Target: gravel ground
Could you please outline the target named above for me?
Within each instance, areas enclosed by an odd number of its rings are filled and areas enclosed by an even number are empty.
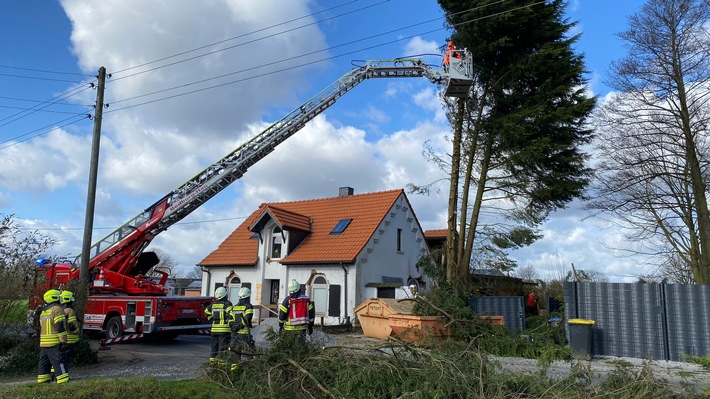
[[[109,350],[99,350],[99,364],[79,367],[69,371],[72,379],[148,376],[168,380],[190,379],[199,376],[201,368],[208,360],[210,338],[203,336],[179,337],[176,341],[164,343],[150,342],[120,344]],[[701,392],[710,386],[710,374],[697,365],[683,362],[653,361],[651,365],[655,377],[665,379],[678,393],[689,389]],[[326,334],[316,329],[308,340],[324,346],[351,346],[366,347],[382,345],[385,341],[364,336],[360,333]],[[595,381],[600,381],[620,365],[638,371],[645,365],[642,359],[607,357],[596,357],[590,361],[580,361],[581,366],[588,367]],[[500,369],[516,373],[538,374],[541,370],[536,360],[519,358],[510,358],[492,357]],[[547,370],[547,378],[558,379],[568,376],[575,365],[575,361],[554,361]],[[278,329],[276,319],[268,319],[252,330],[256,346],[260,348],[266,348],[268,344],[265,333],[268,328]],[[0,379],[0,383],[7,384],[32,383],[36,382],[36,375]]]

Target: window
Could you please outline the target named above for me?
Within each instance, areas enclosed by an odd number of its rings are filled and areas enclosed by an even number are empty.
[[[402,252],[402,231],[404,231],[400,228],[397,229],[396,244],[396,251],[398,252]]]
[[[327,281],[324,275],[317,275],[311,284],[311,288],[312,294],[311,296],[315,306],[316,315],[323,316],[327,315],[328,296],[329,286]]]
[[[271,253],[270,257],[274,259],[280,259],[282,256],[282,249],[283,243],[282,230],[279,226],[275,226],[272,232],[272,238]]]
[[[236,303],[238,300],[238,294],[239,290],[242,286],[240,278],[236,277],[232,277],[228,284],[228,298],[232,303]]]
[[[330,233],[331,235],[334,234],[339,234],[343,232],[348,227],[352,220],[353,219],[341,219],[335,226]]]

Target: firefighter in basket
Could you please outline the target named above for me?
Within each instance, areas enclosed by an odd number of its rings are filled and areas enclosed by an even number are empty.
[[[227,298],[227,292],[225,287],[220,287],[215,290],[215,301],[204,310],[208,320],[212,322],[211,329],[211,349],[209,363],[213,364],[217,363],[217,358],[219,354],[227,350],[231,333],[230,325],[232,304]]]
[[[289,282],[288,288],[289,296],[284,300],[280,306],[278,315],[279,331],[298,332],[305,338],[306,333],[312,335],[315,318],[315,309],[314,304],[309,297],[303,294],[299,282],[294,279]]]
[[[238,297],[238,303],[232,307],[231,318],[231,338],[230,349],[241,355],[247,353],[253,353],[254,343],[251,333],[253,316],[254,312],[251,302],[251,291],[248,287],[243,287],[239,290]],[[251,358],[251,356],[243,355],[246,358]]]
[[[50,373],[53,368],[56,373],[56,382],[59,384],[64,383],[69,381],[69,374],[63,358],[63,351],[67,341],[67,333],[65,325],[66,318],[64,311],[59,303],[61,291],[55,289],[51,289],[44,293],[43,297],[46,304],[42,309],[40,316],[40,352],[38,368],[38,383],[49,383],[51,379]]]

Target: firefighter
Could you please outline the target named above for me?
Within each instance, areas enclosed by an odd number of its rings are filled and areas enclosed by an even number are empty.
[[[241,354],[252,352],[253,354],[254,344],[253,338],[251,332],[253,316],[253,306],[250,301],[251,291],[248,287],[243,287],[239,290],[238,297],[238,303],[232,307],[231,318],[231,335],[230,348],[236,352],[238,357],[243,357],[246,359],[251,359],[251,356]],[[232,370],[236,370],[236,364],[231,365]]]
[[[205,311],[208,320],[212,321],[211,332],[212,339],[211,341],[210,364],[216,364],[218,355],[228,348],[229,340],[231,331],[230,326],[230,316],[232,304],[227,298],[227,290],[223,287],[218,287],[215,292],[215,301],[206,308]]]
[[[231,342],[233,347],[237,348],[246,349],[252,344],[253,340],[251,332],[254,311],[250,300],[251,294],[251,289],[244,287],[239,290],[239,299],[238,303],[232,307],[231,318],[231,322],[232,338]]]
[[[65,325],[67,333],[67,343],[63,354],[65,366],[68,367],[72,362],[75,356],[77,347],[77,343],[79,339],[80,325],[73,307],[73,303],[75,300],[73,292],[67,290],[61,291],[60,299],[60,303],[63,307],[66,319],[65,321]]]
[[[284,300],[280,306],[278,315],[279,331],[292,331],[299,332],[304,339],[306,332],[310,335],[312,334],[315,318],[315,308],[313,303],[308,296],[302,294],[301,285],[294,278],[289,282],[288,289],[289,295]]]
[[[458,59],[462,58],[460,53],[459,52],[455,50],[455,47],[453,41],[449,41],[447,45],[447,47],[442,65],[446,71],[447,70],[448,70],[450,59],[452,56]]]
[[[56,371],[56,382],[59,384],[69,381],[69,373],[63,359],[63,350],[67,340],[67,332],[65,326],[66,317],[64,311],[59,303],[61,292],[55,289],[51,289],[44,293],[43,297],[46,304],[43,308],[40,315],[40,354],[38,368],[38,383],[48,383],[51,379],[50,372],[52,368]]]

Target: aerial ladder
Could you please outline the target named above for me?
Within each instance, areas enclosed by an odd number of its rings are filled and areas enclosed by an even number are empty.
[[[437,70],[420,59],[408,58],[368,61],[354,68],[320,92],[221,159],[207,167],[118,228],[92,245],[88,254],[81,254],[71,263],[53,265],[52,277],[59,281],[79,277],[78,266],[82,256],[89,256],[89,271],[92,277],[91,292],[95,294],[128,295],[166,295],[167,273],[155,270],[162,275],[159,281],[147,278],[146,274],[159,262],[154,253],[144,251],[153,238],[184,218],[245,174],[249,168],[265,157],[280,144],[304,127],[307,123],[334,104],[339,98],[365,80],[376,78],[410,78],[423,77],[438,85],[442,85],[446,97],[466,97],[472,84],[472,58],[469,51],[462,49],[457,51],[459,58],[452,57],[447,64]]]

